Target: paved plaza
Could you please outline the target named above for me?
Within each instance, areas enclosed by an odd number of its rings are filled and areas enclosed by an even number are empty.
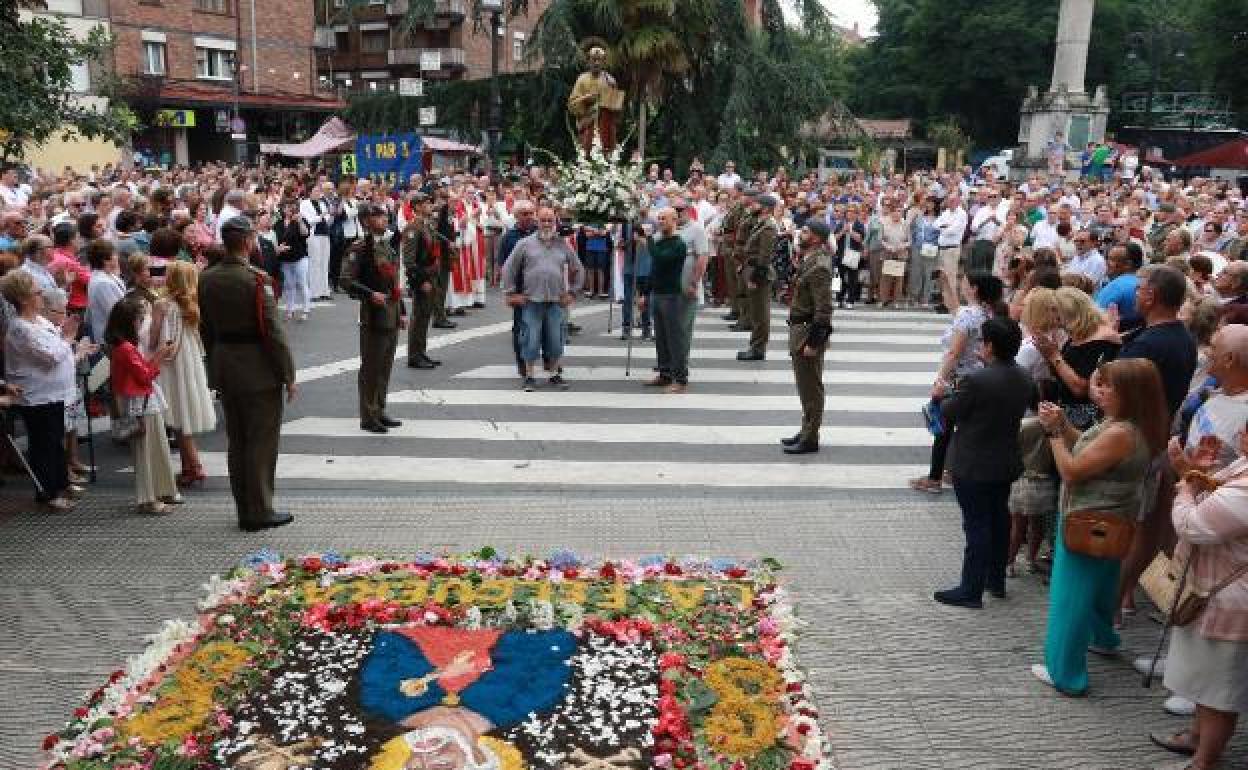
[[[431,352],[447,363],[434,373],[395,368],[393,413],[413,433],[367,438],[355,430],[352,308],[342,301],[292,330],[306,390],[288,415],[278,503],[298,517],[293,527],[252,536],[237,532],[224,478],[217,474],[172,516],[152,519],[133,514],[128,458],[99,437],[101,481],[75,513],[57,516],[31,512],[21,480],[11,476],[0,498],[0,624],[0,768],[32,768],[40,740],[169,618],[191,617],[204,580],[264,546],[289,555],[328,548],[402,555],[427,550],[469,551],[488,544],[508,553],[547,553],[558,547],[608,557],[666,554],[780,559],[806,627],[798,652],[811,679],[837,768],[1152,768],[1172,759],[1148,743],[1149,730],[1178,730],[1185,722],[1162,713],[1163,689],[1143,690],[1129,658],[1152,652],[1159,626],[1140,615],[1127,627],[1123,661],[1092,660],[1092,694],[1086,699],[1061,698],[1032,679],[1027,667],[1041,658],[1046,591],[1034,575],[1010,580],[1010,597],[975,613],[934,604],[930,592],[954,581],[962,546],[959,514],[950,494],[922,497],[901,488],[928,454],[916,412],[934,361],[941,318],[890,314],[838,314],[829,367],[829,411],[822,452],[798,462],[784,459],[773,440],[792,432],[797,407],[782,351],[783,320],[774,318],[772,351],[766,364],[745,366],[719,359],[742,343],[739,335],[719,337],[718,315],[706,312],[697,330],[689,402],[660,404],[638,384],[649,372],[653,351],[636,346],[631,378],[623,375],[625,344],[607,333],[607,305],[584,306],[568,363],[573,391],[520,394],[515,379],[492,375],[509,361],[506,314],[493,309],[466,320]],[[1248,767],[1248,741],[1240,736],[1230,767]],[[211,464],[224,447],[218,433],[202,442]],[[699,379],[699,370],[737,372]],[[485,423],[505,434],[491,437],[479,428]]]

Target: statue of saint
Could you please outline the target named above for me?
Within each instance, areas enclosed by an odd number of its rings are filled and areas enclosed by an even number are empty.
[[[599,135],[604,152],[609,152],[616,144],[615,129],[617,114],[623,107],[623,92],[616,87],[616,82],[612,75],[604,70],[607,54],[603,47],[595,46],[588,51],[589,71],[581,74],[575,83],[568,100],[568,110],[575,119],[579,142],[587,153],[591,150],[595,128]]]

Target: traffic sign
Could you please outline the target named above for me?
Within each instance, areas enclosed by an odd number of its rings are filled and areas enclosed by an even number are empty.
[[[357,171],[357,166],[356,155],[353,153],[348,153],[341,156],[340,165],[341,174],[346,175],[356,175]]]
[[[424,97],[424,80],[417,78],[399,78],[399,92],[401,96],[420,97]]]
[[[436,124],[436,107],[422,107],[419,111],[419,122],[421,126],[432,126]]]

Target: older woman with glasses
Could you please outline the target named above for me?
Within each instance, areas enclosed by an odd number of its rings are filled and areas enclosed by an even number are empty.
[[[17,401],[17,412],[22,416],[27,428],[29,465],[37,482],[36,502],[55,512],[69,511],[73,506],[73,500],[85,490],[70,483],[63,444],[65,425],[65,382],[73,382],[75,374],[75,349],[71,342],[76,336],[79,324],[78,319],[68,318],[61,329],[41,315],[43,298],[36,282],[28,272],[14,269],[0,281],[0,293],[16,310],[16,315],[9,321],[4,341],[4,356],[7,381],[20,389]]]

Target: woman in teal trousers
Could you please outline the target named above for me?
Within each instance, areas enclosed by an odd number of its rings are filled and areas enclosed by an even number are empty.
[[[1081,435],[1065,418],[1059,406],[1046,402],[1040,405],[1039,418],[1046,431],[1062,481],[1061,513],[1050,590],[1050,603],[1045,648],[1045,663],[1032,666],[1032,675],[1066,695],[1084,695],[1088,690],[1087,651],[1114,654],[1121,642],[1113,627],[1120,567],[1118,560],[1096,558],[1069,551],[1062,536],[1065,516],[1072,512],[1090,510],[1114,514],[1134,522],[1139,514],[1144,483],[1154,459],[1164,450],[1167,434],[1166,409],[1160,377],[1153,362],[1143,359],[1125,359],[1104,364],[1092,375],[1090,397],[1106,417]]]

